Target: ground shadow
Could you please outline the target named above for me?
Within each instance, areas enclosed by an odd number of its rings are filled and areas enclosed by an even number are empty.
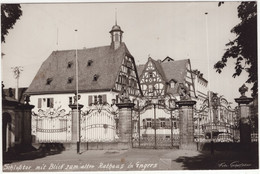
[[[60,154],[61,152],[65,150],[63,144],[59,143],[42,143],[39,147],[38,149],[32,149],[31,151],[23,152],[12,151],[4,153],[3,154],[3,164],[6,164],[20,161],[29,160],[33,160],[38,158],[42,158],[51,155]]]
[[[182,167],[185,169],[192,170],[207,170],[212,169],[216,170],[237,169],[258,169],[259,167],[259,162],[258,147],[254,145],[247,149],[237,147],[237,145],[235,145],[236,147],[232,149],[233,148],[225,148],[223,149],[218,147],[215,148],[213,155],[209,149],[204,150],[200,151],[200,154],[196,156],[190,157],[185,156],[181,156],[175,160],[174,161],[178,163],[182,163]]]

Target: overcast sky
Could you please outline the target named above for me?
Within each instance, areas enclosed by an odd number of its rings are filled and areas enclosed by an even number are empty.
[[[243,74],[239,77],[232,79],[233,67],[234,62],[230,61],[227,66],[221,74],[216,73],[213,67],[216,62],[220,60],[225,50],[225,45],[236,36],[229,31],[240,21],[237,16],[237,7],[240,2],[227,2],[219,8],[217,2],[170,2],[166,3],[83,3],[77,4],[73,3],[67,4],[21,4],[23,14],[19,20],[6,38],[6,43],[2,44],[2,51],[5,55],[2,59],[2,79],[6,87],[15,87],[16,82],[12,74],[11,67],[18,66],[23,66],[23,71],[20,78],[20,87],[28,87],[36,74],[42,62],[48,58],[52,51],[57,50],[75,49],[76,47],[80,49],[84,47],[88,48],[109,45],[111,41],[109,32],[115,22],[115,9],[117,9],[117,18],[118,24],[124,32],[123,39],[131,53],[135,59],[137,64],[145,64],[149,54],[154,60],[163,59],[167,56],[177,60],[190,58],[192,69],[199,69],[209,81],[211,90],[223,95],[230,101],[235,103],[233,99],[240,96],[238,89],[247,80],[247,74]],[[205,12],[208,12],[207,18],[208,34],[208,55],[207,57],[206,20]],[[75,29],[79,29],[77,33],[78,37],[77,46],[75,40],[76,40]],[[208,65],[210,72],[208,75]]]

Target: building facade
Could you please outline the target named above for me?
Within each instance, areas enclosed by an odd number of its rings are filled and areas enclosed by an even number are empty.
[[[87,119],[92,120],[91,126],[86,122],[84,129],[97,129],[101,132],[100,135],[107,132],[106,120],[112,120],[111,125],[111,129],[115,130],[115,121],[111,105],[118,103],[122,100],[122,95],[127,95],[131,100],[138,96],[142,96],[137,70],[134,58],[128,50],[126,45],[122,40],[123,31],[116,23],[110,32],[111,36],[111,44],[107,46],[75,50],[71,50],[53,51],[49,57],[44,61],[32,82],[26,92],[31,98],[31,103],[35,105],[33,111],[34,115],[32,124],[33,128],[33,135],[39,140],[44,141],[44,137],[48,132],[53,131],[61,134],[61,130],[65,135],[65,131],[70,132],[67,128],[70,125],[61,123],[66,115],[60,113],[61,109],[64,113],[68,113],[72,110],[68,105],[75,103],[74,98],[76,90],[76,55],[78,62],[78,89],[80,97],[79,103],[83,105],[82,112],[85,116],[83,120]],[[99,110],[93,107],[105,104],[109,113],[103,113],[104,117],[97,119],[94,113]],[[54,119],[54,115],[57,120],[51,127],[45,120]],[[104,134],[103,140],[110,139],[114,139],[115,137],[106,138]],[[48,141],[54,141],[53,137],[49,137]],[[94,141],[102,141],[102,135],[100,139]],[[98,115],[103,115],[99,111]],[[85,135],[89,135],[88,131]],[[42,137],[39,139],[39,134]]]

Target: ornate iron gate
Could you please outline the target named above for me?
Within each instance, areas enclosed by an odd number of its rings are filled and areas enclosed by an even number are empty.
[[[117,138],[116,131],[116,119],[118,114],[117,111],[117,107],[111,107],[110,105],[106,104],[96,104],[98,105],[93,105],[87,108],[87,111],[83,112],[82,111],[81,120],[81,142],[109,142],[113,141]]]
[[[32,114],[32,134],[34,141],[34,142],[43,143],[65,142],[70,142],[71,140],[71,111],[67,114],[66,114],[64,109],[60,110],[51,108],[45,111],[40,109],[37,114],[34,111]]]
[[[221,96],[219,98],[216,93],[212,93],[211,95],[210,102],[207,98],[203,103],[203,104],[199,110],[195,110],[194,124],[195,126],[195,141],[200,142],[208,142],[212,140],[215,142],[238,142],[239,140],[239,131],[238,127],[239,123],[237,113],[235,109],[232,109],[230,105],[226,99]]]
[[[115,141],[117,137],[116,130],[116,119],[118,115],[117,107],[112,107],[107,104],[93,104],[84,111],[81,112],[80,128],[80,132],[81,142],[108,142]],[[71,142],[72,130],[72,115],[70,111],[67,115],[64,109],[59,110],[59,109],[50,108],[44,111],[40,109],[38,113],[32,112],[32,134],[34,138],[34,142],[41,143],[54,143]]]
[[[175,108],[175,104],[173,100],[170,101],[166,99],[162,100],[149,100],[145,99],[143,100],[138,100],[134,109],[132,123],[133,121],[133,142],[132,140],[133,147],[144,148],[171,148],[179,145],[179,139],[178,116],[178,112]]]

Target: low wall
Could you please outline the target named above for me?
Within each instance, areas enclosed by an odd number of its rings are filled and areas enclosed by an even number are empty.
[[[122,142],[83,142],[81,143],[80,144],[80,149],[83,150],[124,150],[132,148],[132,145],[130,143]],[[76,150],[77,148],[77,147],[76,143],[63,143],[63,147],[64,146],[66,150]]]

